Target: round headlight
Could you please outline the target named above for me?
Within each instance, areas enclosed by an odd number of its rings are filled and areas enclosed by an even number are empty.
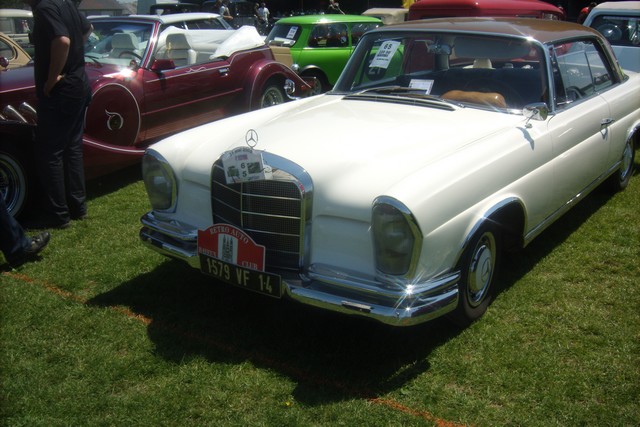
[[[148,149],[143,157],[142,164],[142,173],[145,186],[151,205],[154,210],[165,211],[171,211],[175,208],[175,204],[177,196],[177,187],[174,173],[168,162],[158,153],[152,149]]]
[[[390,275],[402,275],[407,274],[412,266],[419,244],[420,232],[414,219],[406,207],[393,199],[387,198],[379,199],[374,204],[372,212],[372,226],[377,269],[382,273]]]

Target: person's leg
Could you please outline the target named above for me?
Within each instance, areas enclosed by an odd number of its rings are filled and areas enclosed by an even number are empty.
[[[75,109],[80,103],[78,102],[73,106],[75,115],[70,121],[69,136],[69,141],[64,153],[64,164],[66,181],[66,198],[68,205],[71,219],[76,219],[83,218],[87,214],[86,199],[86,192],[83,155],[83,143],[84,121],[86,105],[82,106],[81,108]]]
[[[44,98],[38,100],[38,125],[36,129],[36,140],[35,149],[37,170],[39,174],[43,192],[44,209],[46,216],[46,222],[50,222],[52,227],[68,223],[70,219],[65,193],[65,182],[63,160],[63,155],[69,134],[68,113],[63,110],[63,106],[58,98]]]
[[[31,242],[29,238],[25,235],[24,231],[20,225],[8,211],[4,198],[0,194],[0,249],[7,260],[11,259],[22,252],[29,247]]]

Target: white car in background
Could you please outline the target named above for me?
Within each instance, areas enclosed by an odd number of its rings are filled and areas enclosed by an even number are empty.
[[[0,32],[4,33],[14,40],[16,43],[30,55],[33,56],[34,48],[29,39],[29,34],[33,27],[33,15],[30,10],[16,9],[0,9]]]
[[[608,2],[602,3],[592,9],[585,21],[584,25],[595,29],[602,33],[610,42],[621,66],[623,69],[636,72],[640,72],[640,1],[621,1],[617,2]]]

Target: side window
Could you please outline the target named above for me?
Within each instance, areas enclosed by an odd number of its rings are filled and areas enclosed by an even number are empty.
[[[348,47],[348,30],[346,24],[318,24],[312,30],[308,42],[308,47]]]
[[[308,43],[308,47],[322,47],[326,46],[326,42],[328,37],[328,25],[324,24],[316,25],[312,28],[309,38]]]
[[[219,21],[215,19],[199,19],[201,20],[186,21],[185,23],[188,29],[225,29]]]
[[[640,17],[628,16],[616,16],[598,15],[590,25],[604,35],[612,45],[621,46],[640,46]]]
[[[579,41],[575,42],[554,45],[552,66],[554,74],[555,92],[555,102],[558,109],[566,108],[571,103],[594,96],[599,92],[613,85],[611,72],[601,52],[592,41]]]
[[[357,44],[364,33],[370,30],[378,27],[378,23],[363,23],[359,24],[354,24],[351,30],[352,46],[358,45]]]
[[[330,24],[329,27],[329,34],[327,42],[327,47],[348,47],[348,28],[346,24]]]
[[[15,59],[14,51],[13,50],[11,46],[4,41],[0,39],[0,57],[4,57],[6,59],[10,61],[14,59]]]

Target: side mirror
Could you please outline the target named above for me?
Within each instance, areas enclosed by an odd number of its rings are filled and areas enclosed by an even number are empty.
[[[164,70],[173,69],[175,69],[175,64],[173,60],[171,59],[155,59],[152,64],[150,70],[156,72],[160,72]]]
[[[549,109],[546,103],[535,103],[526,105],[523,109],[523,115],[527,120],[525,127],[529,128],[532,124],[528,123],[532,120],[541,121],[545,121],[549,114]]]

